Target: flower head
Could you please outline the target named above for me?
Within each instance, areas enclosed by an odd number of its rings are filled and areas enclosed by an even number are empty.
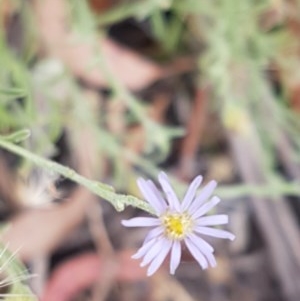
[[[197,176],[190,185],[181,203],[175,193],[169,181],[167,176],[164,172],[160,172],[158,179],[164,193],[166,200],[152,181],[139,178],[137,182],[142,194],[155,211],[156,217],[138,217],[122,221],[123,225],[129,227],[154,227],[149,232],[145,239],[143,246],[131,258],[138,259],[143,258],[141,266],[149,265],[147,272],[148,276],[154,274],[161,265],[170,252],[170,273],[174,274],[180,262],[181,256],[181,248],[184,243],[188,249],[200,266],[205,269],[209,266],[216,266],[213,247],[202,238],[203,235],[233,240],[236,237],[230,232],[210,227],[209,226],[228,224],[228,215],[219,215],[203,216],[221,201],[217,196],[210,197],[217,185],[216,181],[212,181],[207,184],[197,196],[196,192],[202,181],[202,176]]]

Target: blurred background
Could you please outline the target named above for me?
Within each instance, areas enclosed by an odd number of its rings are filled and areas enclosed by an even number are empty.
[[[147,278],[144,270],[130,257],[141,244],[147,230],[122,228],[121,219],[146,215],[142,210],[116,203],[117,211],[108,203],[50,169],[44,169],[5,150],[0,149],[0,216],[2,227],[2,242],[8,246],[36,277],[30,278],[29,285],[41,301],[129,300],[160,301],[300,301],[300,238],[299,234],[300,198],[300,0],[294,0],[66,0],[0,0],[0,134],[4,136],[25,129],[30,129],[31,136],[18,144],[33,153],[70,167],[87,178],[110,184],[117,192],[141,197],[136,185],[136,178],[141,176],[155,180],[160,169],[169,173],[176,190],[182,196],[189,182],[198,174],[203,174],[205,182],[214,179],[220,183],[216,192],[223,200],[217,211],[230,215],[228,229],[238,237],[232,244],[217,239],[208,241],[215,247],[218,267],[204,271],[190,259],[183,260],[174,278],[168,274],[168,263],[152,277]],[[11,292],[13,285],[1,283],[1,293]],[[11,297],[6,300],[25,300],[24,297]],[[1,269],[2,280],[6,269]]]

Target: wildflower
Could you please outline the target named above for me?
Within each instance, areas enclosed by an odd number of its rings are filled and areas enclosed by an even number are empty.
[[[216,266],[213,247],[201,237],[204,235],[233,240],[236,237],[230,232],[209,227],[228,223],[228,215],[219,215],[203,216],[221,201],[216,195],[210,198],[217,184],[216,181],[212,181],[207,184],[197,196],[196,192],[202,181],[202,176],[197,176],[190,185],[181,203],[171,186],[167,176],[164,172],[160,172],[158,179],[166,197],[166,201],[155,185],[151,180],[138,179],[137,183],[144,197],[153,208],[157,217],[138,217],[122,221],[123,225],[129,227],[154,227],[147,235],[142,246],[131,258],[138,259],[142,258],[141,267],[148,265],[147,275],[150,276],[156,272],[170,252],[170,274],[174,274],[180,262],[183,243],[187,247],[191,254],[203,269]]]

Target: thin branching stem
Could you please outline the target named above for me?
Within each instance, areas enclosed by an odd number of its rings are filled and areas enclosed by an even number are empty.
[[[5,149],[13,153],[29,160],[40,167],[45,168],[73,181],[85,187],[90,191],[109,202],[119,211],[123,210],[127,206],[133,206],[141,209],[152,214],[153,212],[149,205],[145,202],[135,197],[121,194],[117,194],[111,186],[104,184],[100,182],[88,179],[77,173],[75,170],[52,161],[41,157],[19,146],[7,141],[1,137],[0,140],[0,146]]]

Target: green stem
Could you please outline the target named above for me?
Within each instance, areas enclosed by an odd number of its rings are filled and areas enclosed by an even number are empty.
[[[292,196],[300,196],[300,189],[299,184],[293,183],[281,182],[276,184],[272,183],[263,184],[263,186],[251,185],[231,185],[228,187],[224,186],[216,189],[216,194],[223,198],[229,199],[233,198],[250,197],[248,196],[259,197],[271,197],[269,198],[276,197],[285,195]]]
[[[122,211],[127,206],[133,206],[152,214],[154,213],[151,207],[145,202],[133,196],[120,194],[115,193],[114,189],[110,186],[97,181],[94,181],[86,178],[77,173],[72,169],[34,154],[27,150],[4,139],[4,137],[0,137],[0,147],[1,147],[13,153],[29,160],[39,166],[55,172],[85,187],[90,191],[111,203],[118,211]],[[228,187],[221,187],[216,190],[217,194],[224,198],[235,198],[251,196],[270,197],[284,195],[300,196],[300,188],[298,184],[282,182],[275,185],[271,183],[263,186],[245,185],[236,185]],[[176,181],[176,185],[181,195],[186,188],[183,184]]]
[[[126,206],[133,206],[141,209],[149,213],[153,213],[153,211],[149,205],[145,202],[135,197],[128,195],[118,194],[114,192],[114,188],[108,185],[104,184],[100,182],[91,180],[84,177],[79,174],[74,170],[70,168],[57,163],[34,154],[27,150],[6,140],[2,137],[0,137],[0,146],[5,149],[13,153],[29,160],[38,166],[42,167],[55,172],[85,187],[90,191],[111,203],[118,211],[122,211]]]
[[[97,25],[104,26],[110,25],[132,17],[141,18],[141,16],[145,17],[145,16],[149,15],[152,11],[158,7],[159,7],[158,2],[158,1],[149,0],[145,0],[143,1],[135,1],[132,3],[128,3],[123,5],[119,5],[112,9],[97,17]]]

